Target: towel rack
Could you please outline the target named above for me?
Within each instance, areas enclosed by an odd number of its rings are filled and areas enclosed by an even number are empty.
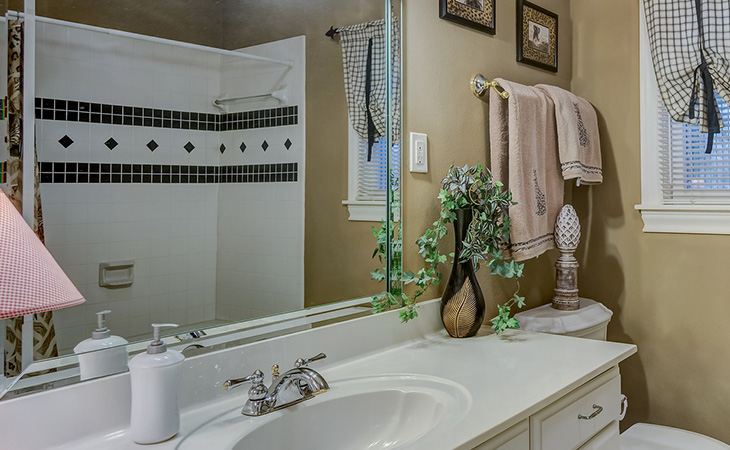
[[[472,92],[476,97],[481,98],[485,95],[490,87],[496,91],[499,94],[501,98],[505,99],[509,98],[509,93],[503,90],[503,89],[496,80],[488,81],[482,74],[478,73],[471,79],[471,83],[470,83]]]

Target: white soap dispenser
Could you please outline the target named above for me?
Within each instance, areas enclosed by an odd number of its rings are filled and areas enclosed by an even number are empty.
[[[111,312],[110,310],[97,312],[97,327],[92,333],[91,338],[83,340],[74,348],[74,352],[78,355],[80,371],[80,379],[85,380],[126,371],[128,358],[126,346],[129,342],[121,337],[112,335],[105,323],[105,316]]]
[[[154,331],[154,340],[148,345],[146,353],[137,354],[129,363],[132,396],[131,409],[131,436],[134,442],[141,444],[150,444],[164,441],[174,436],[179,431],[180,417],[178,401],[178,390],[181,364],[185,358],[180,352],[173,350],[168,350],[165,343],[160,339],[160,332],[161,328],[177,327],[177,324],[152,324]]]

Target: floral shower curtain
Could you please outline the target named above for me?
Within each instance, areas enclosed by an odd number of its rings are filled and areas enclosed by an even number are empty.
[[[8,133],[7,194],[21,213],[23,209],[22,197],[24,185],[22,175],[23,162],[22,158],[23,128],[22,111],[23,89],[23,71],[22,58],[23,24],[22,20],[8,20],[8,76],[7,80],[8,98]],[[34,360],[58,356],[52,311],[33,315]],[[9,377],[19,374],[22,369],[22,318],[16,318],[6,321],[6,352],[4,372]],[[44,235],[37,158],[37,152],[34,152],[35,177],[32,184],[28,183],[34,190],[34,219],[33,228],[40,240],[44,243]]]

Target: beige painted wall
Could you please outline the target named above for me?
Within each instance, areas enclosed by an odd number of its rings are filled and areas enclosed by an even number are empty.
[[[581,264],[580,283],[582,293],[605,303],[615,313],[609,329],[609,339],[637,344],[640,352],[622,364],[623,389],[632,403],[624,426],[640,421],[686,428],[730,443],[728,412],[730,360],[728,348],[730,333],[727,322],[730,317],[730,278],[727,274],[730,250],[730,239],[724,236],[643,233],[641,217],[634,205],[640,203],[640,127],[638,39],[639,14],[636,0],[578,0],[572,2],[574,42],[573,91],[591,101],[598,111],[602,145],[605,183],[587,190],[581,188],[574,191],[575,204],[581,218],[591,217],[579,258]]]
[[[488,164],[488,104],[472,95],[469,85],[470,78],[479,71],[489,78],[500,77],[526,84],[549,83],[569,89],[572,71],[571,50],[572,36],[569,0],[541,0],[541,5],[559,15],[559,72],[555,74],[516,62],[515,3],[497,0],[497,35],[492,36],[439,18],[435,1],[405,0],[404,5],[404,136],[411,132],[428,133],[429,174],[412,174],[404,169],[404,246],[406,270],[416,270],[423,261],[416,251],[415,240],[438,216],[439,203],[436,197],[443,177],[451,164]],[[558,256],[553,251],[527,263],[521,291],[531,307],[550,301],[554,284],[554,261]],[[516,284],[489,275],[487,270],[480,270],[479,279],[488,307],[487,318],[496,315],[496,304],[505,302],[514,291]],[[439,290],[426,297],[441,295]],[[444,267],[444,285],[448,276]],[[454,246],[449,235],[447,244]]]
[[[305,244],[305,306],[312,306],[339,300],[365,296],[377,293],[383,289],[383,285],[370,280],[369,272],[378,267],[377,260],[371,259],[375,244],[371,229],[375,222],[350,222],[347,208],[341,202],[347,198],[348,177],[347,152],[348,123],[342,66],[342,50],[338,39],[334,41],[324,35],[329,28],[370,21],[384,17],[384,0],[371,0],[354,2],[337,0],[282,0],[275,2],[242,2],[238,0],[226,0],[223,18],[225,48],[237,48],[300,35],[306,35],[306,92],[307,98],[306,113]]]
[[[223,33],[220,25],[223,13],[220,0],[154,0],[154,8],[150,7],[150,0],[128,0],[120,1],[98,0],[37,0],[36,11],[38,15],[65,20],[181,41],[216,47],[221,47]],[[23,0],[10,0],[9,4],[10,10],[23,11]]]

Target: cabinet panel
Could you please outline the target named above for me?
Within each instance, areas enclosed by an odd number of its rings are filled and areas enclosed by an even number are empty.
[[[620,450],[620,434],[618,421],[614,421],[582,447],[578,450]]]
[[[531,450],[569,450],[576,449],[588,441],[612,422],[618,418],[620,411],[620,376],[617,368],[613,368],[585,384],[551,405],[530,417]]]

